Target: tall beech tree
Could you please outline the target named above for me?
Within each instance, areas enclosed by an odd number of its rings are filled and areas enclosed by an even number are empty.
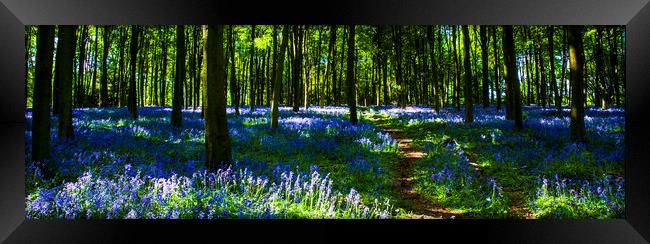
[[[238,85],[236,76],[235,48],[234,32],[233,30],[234,26],[230,24],[229,28],[228,39],[228,44],[231,51],[230,53],[230,92],[231,100],[235,108],[235,114],[240,116],[239,105],[239,97],[237,94],[238,89]]]
[[[101,71],[100,86],[100,103],[102,107],[106,107],[109,105],[108,90],[108,62],[107,62],[111,45],[111,39],[112,26],[104,26],[102,32],[103,30],[103,52],[101,65],[102,67]]]
[[[57,52],[57,67],[56,74],[60,80],[60,113],[58,121],[58,136],[60,141],[64,142],[73,139],[72,116],[72,90],[73,86],[72,81],[73,76],[72,75],[74,67],[73,62],[75,54],[76,34],[77,26],[59,26],[59,36],[58,41],[61,45],[56,46],[61,51]]]
[[[348,38],[347,43],[348,43],[347,66],[347,70],[346,74],[347,82],[347,87],[346,91],[347,95],[347,101],[349,109],[350,116],[350,120],[351,124],[356,125],[358,121],[357,116],[356,102],[355,79],[355,72],[354,70],[356,58],[355,55],[355,25],[348,25]]]
[[[226,111],[226,93],[225,88],[226,82],[224,74],[225,73],[223,41],[223,25],[210,26],[203,26],[203,66],[201,71],[203,91],[205,116],[204,122],[205,130],[206,160],[206,167],[209,171],[214,172],[232,162],[232,152],[228,129]]]
[[[515,121],[514,129],[519,130],[523,128],[520,88],[518,74],[517,76],[516,58],[514,45],[513,28],[512,26],[503,26],[503,33],[504,31],[503,40],[504,64],[505,68],[503,73],[509,88],[506,95],[512,103],[512,114]]]
[[[280,50],[277,54],[275,76],[273,79],[273,98],[271,106],[271,115],[270,113],[271,121],[270,126],[271,130],[276,130],[278,126],[279,108],[279,104],[281,100],[282,95],[281,90],[284,65],[283,66],[285,54],[287,48],[289,35],[289,25],[284,25],[282,32],[282,42],[280,46]]]
[[[171,125],[175,127],[181,127],[182,125],[183,89],[183,85],[185,81],[185,29],[183,25],[177,25],[177,29],[176,32],[177,36],[176,47],[176,71],[174,85],[173,102],[173,106],[171,118]]]
[[[572,25],[567,27],[567,34],[569,50],[570,74],[571,95],[570,134],[571,140],[577,142],[585,142],[584,109],[584,79],[583,68],[585,61],[583,47],[583,27]]]
[[[471,43],[470,42],[468,27],[467,25],[462,25],[463,43],[463,50],[465,74],[464,98],[465,110],[465,118],[464,116],[465,123],[472,123],[474,118],[473,117],[472,82],[473,84],[472,75],[472,71],[470,61],[469,51]]]
[[[52,91],[51,87],[52,75],[55,30],[53,26],[38,26],[37,31],[35,73],[33,95],[32,126],[32,161],[39,162],[50,159],[50,102]]]
[[[138,48],[138,39],[139,33],[138,35],[139,29],[137,25],[133,25],[131,29],[130,57],[130,69],[128,101],[128,109],[133,119],[138,119],[138,114],[136,100],[137,102],[136,83],[136,63]]]
[[[486,109],[489,105],[489,84],[490,82],[488,76],[488,51],[487,44],[488,40],[487,35],[487,27],[481,24],[480,29],[480,39],[481,53],[482,75],[482,96],[481,100],[483,105]]]
[[[554,102],[558,115],[560,115],[562,111],[561,97],[558,91],[557,82],[555,74],[555,65],[554,42],[554,26],[549,26],[547,30],[548,44],[548,49],[550,64],[550,78],[551,88],[553,91],[554,98]]]

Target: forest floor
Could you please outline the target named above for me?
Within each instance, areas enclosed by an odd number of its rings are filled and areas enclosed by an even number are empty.
[[[391,126],[384,117],[375,114],[369,118],[373,123],[377,125],[397,141],[400,154],[399,160],[392,165],[392,169],[395,175],[394,184],[399,197],[398,206],[408,211],[401,218],[420,219],[459,219],[471,217],[462,211],[445,208],[436,204],[425,198],[415,191],[412,183],[414,171],[414,165],[416,161],[423,158],[425,154],[419,146],[413,143],[413,139],[408,137],[404,131],[398,128]]]

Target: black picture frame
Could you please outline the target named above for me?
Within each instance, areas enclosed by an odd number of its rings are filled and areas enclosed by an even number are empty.
[[[226,241],[225,237],[235,237],[241,240],[264,239],[299,242],[323,240],[344,235],[350,238],[368,241],[372,239],[383,240],[389,236],[400,238],[400,243],[422,237],[427,243],[452,237],[454,241],[473,239],[490,242],[611,243],[647,243],[650,238],[650,133],[644,117],[650,102],[646,95],[650,94],[650,7],[647,0],[559,0],[537,1],[498,0],[490,1],[475,0],[411,1],[386,0],[297,2],[268,1],[264,2],[192,0],[181,1],[161,0],[0,0],[0,142],[0,239],[10,243],[93,243],[134,242],[139,239],[149,242],[165,241],[172,236],[186,240],[199,238],[205,241]],[[24,133],[25,129],[24,106],[24,25],[83,24],[220,24],[404,24],[573,25],[626,25],[626,111],[625,115],[626,219],[602,220],[395,220],[374,221],[354,220],[175,220],[105,220],[70,221],[66,220],[25,220],[24,161]]]

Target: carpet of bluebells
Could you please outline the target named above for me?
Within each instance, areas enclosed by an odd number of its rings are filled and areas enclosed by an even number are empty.
[[[26,212],[29,219],[209,218],[392,218],[400,215],[392,165],[398,162],[399,153],[396,141],[376,124],[402,129],[426,154],[413,166],[414,190],[442,207],[460,210],[478,218],[518,218],[529,216],[536,218],[623,218],[624,211],[624,110],[614,108],[603,110],[591,107],[586,110],[587,143],[574,143],[569,140],[569,107],[558,116],[553,108],[523,106],[525,130],[512,131],[513,122],[505,119],[504,110],[475,106],[475,123],[463,124],[463,110],[444,108],[437,112],[431,108],[415,106],[403,109],[391,106],[370,107],[363,110],[360,123],[353,127],[348,121],[347,107],[313,107],[295,113],[288,107],[280,107],[280,126],[275,133],[268,129],[269,108],[241,108],[242,114],[235,116],[233,108],[227,107],[229,131],[235,160],[228,168],[208,173],[203,165],[205,157],[203,120],[199,110],[183,110],[183,126],[175,130],[170,125],[171,108],[167,107],[139,107],[140,119],[132,120],[127,108],[81,108],[73,110],[74,140],[60,144],[56,134],[57,117],[51,118],[52,158],[45,162],[31,162],[31,109],[26,109]]]
[[[275,134],[268,129],[269,108],[260,107],[252,111],[242,107],[242,114],[236,117],[232,108],[227,108],[229,129],[235,161],[229,168],[207,173],[203,164],[205,156],[203,120],[199,110],[183,110],[183,128],[173,129],[170,125],[171,108],[165,107],[139,107],[139,120],[131,120],[127,108],[82,108],[73,110],[74,141],[59,143],[56,134],[57,117],[51,118],[52,158],[46,162],[31,162],[31,109],[26,109],[26,214],[29,219],[63,218],[67,219],[180,218],[391,218],[395,212],[390,172],[385,170],[398,156],[396,141],[376,126],[363,122],[353,127],[347,119],[347,107],[312,107],[307,111],[293,112],[287,107],[280,107],[280,126]],[[54,174],[43,174],[48,169]]]
[[[367,118],[378,118],[391,127],[401,128],[422,147],[425,157],[416,163],[414,189],[442,206],[462,210],[476,217],[489,218],[515,217],[554,218],[600,218],[624,218],[624,110],[613,108],[603,110],[591,107],[586,108],[585,124],[587,135],[587,143],[573,143],[569,139],[570,108],[565,107],[559,116],[553,107],[545,108],[534,105],[523,106],[524,130],[517,132],[513,131],[513,122],[505,119],[505,110],[498,111],[493,107],[474,106],[475,123],[463,124],[464,111],[449,107],[436,112],[433,108],[419,107],[408,107],[404,109],[393,107],[373,107],[365,114]]]

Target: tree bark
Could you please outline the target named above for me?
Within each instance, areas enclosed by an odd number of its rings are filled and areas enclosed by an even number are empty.
[[[516,57],[514,45],[513,30],[512,26],[504,26],[503,46],[505,62],[506,69],[505,70],[504,75],[509,88],[507,96],[513,98],[509,99],[513,102],[512,107],[512,111],[515,122],[514,127],[515,130],[519,130],[523,128],[522,114],[521,105],[521,98],[520,93],[519,80],[517,74]]]
[[[60,79],[60,103],[61,109],[58,121],[58,133],[59,141],[66,142],[73,139],[72,114],[72,75],[74,67],[73,62],[75,54],[76,38],[76,32],[77,26],[65,25],[67,26],[61,26],[59,30],[60,33],[58,42],[62,44],[57,47],[61,49],[61,51],[57,53],[57,64],[61,64],[57,68],[57,75]]]
[[[489,106],[489,89],[488,66],[488,58],[487,41],[488,43],[487,34],[487,30],[486,26],[482,25],[480,27],[481,53],[482,69],[483,80],[482,81],[482,97],[483,107],[486,108]]]
[[[568,41],[569,49],[570,71],[570,81],[572,93],[571,111],[570,132],[570,137],[573,142],[585,142],[584,111],[584,79],[583,74],[584,56],[582,36],[582,26],[568,26]]]
[[[177,25],[177,29],[176,34],[177,34],[176,49],[176,61],[175,63],[176,67],[176,71],[174,85],[173,102],[173,106],[171,120],[171,125],[174,127],[181,127],[182,125],[183,85],[185,81],[185,30],[183,25]]]
[[[214,172],[232,162],[232,152],[228,129],[226,110],[226,97],[224,73],[225,72],[223,42],[223,26],[219,25],[217,26],[203,26],[203,33],[204,53],[203,58],[202,79],[204,102],[205,117],[204,121],[205,131],[206,155],[206,167],[208,171]]]
[[[549,25],[548,30],[548,48],[550,64],[550,81],[552,90],[553,90],[555,106],[557,111],[558,116],[561,115],[562,110],[561,103],[561,98],[558,91],[557,82],[555,74],[555,64],[554,45],[554,40],[553,36],[554,32],[554,27]]]
[[[138,34],[139,30],[138,26],[133,25],[131,29],[130,57],[130,80],[129,84],[128,105],[128,109],[131,114],[133,119],[138,119],[138,114],[136,100],[137,102],[136,83],[136,70],[138,42]]]
[[[464,116],[465,123],[473,123],[473,113],[472,86],[473,80],[469,54],[470,44],[468,26],[463,24],[462,28],[463,40],[463,44],[465,76],[464,96],[465,112],[465,118]]]
[[[276,65],[273,66],[277,69],[274,71],[275,76],[273,79],[274,86],[273,91],[273,100],[271,106],[272,107],[271,114],[271,118],[270,129],[274,131],[278,128],[279,104],[281,100],[282,72],[283,74],[285,52],[288,43],[289,31],[289,26],[284,24],[282,35],[282,42],[280,48],[280,52],[276,54]]]
[[[346,75],[347,81],[347,101],[349,109],[350,115],[350,121],[352,125],[356,125],[358,121],[357,117],[356,106],[356,98],[355,83],[356,83],[354,66],[355,67],[355,25],[348,25],[348,30],[349,28],[347,44],[348,42],[347,67],[347,71]]]
[[[36,58],[33,96],[32,125],[32,161],[38,162],[50,159],[50,107],[52,74],[54,43],[54,26],[38,26]]]
[[[100,86],[101,106],[106,108],[110,104],[108,96],[108,64],[107,60],[109,53],[111,42],[110,38],[112,30],[112,26],[104,26],[103,31],[103,45],[102,68],[101,82]]]

